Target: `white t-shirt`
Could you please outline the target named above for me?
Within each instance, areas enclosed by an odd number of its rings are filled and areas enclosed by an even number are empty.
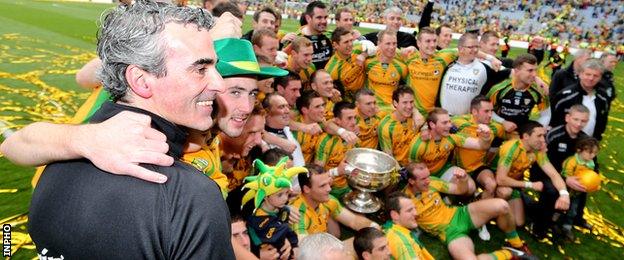
[[[583,129],[583,133],[584,132],[590,136],[593,136],[596,124],[597,112],[596,106],[595,105],[595,101],[596,97],[595,93],[591,93],[591,95],[584,95],[583,98],[582,104],[588,108],[590,113],[589,114],[589,120],[587,124]]]
[[[477,59],[474,60],[474,61],[468,64],[462,64],[458,62],[453,63],[447,70],[442,80],[440,90],[440,105],[452,115],[459,115],[468,114],[470,111],[470,103],[473,98],[480,94],[482,88],[487,80],[487,72],[484,64]]]

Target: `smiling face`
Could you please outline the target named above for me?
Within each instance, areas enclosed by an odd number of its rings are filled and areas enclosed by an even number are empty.
[[[298,67],[300,69],[304,69],[308,67],[312,64],[313,49],[313,45],[307,46],[309,47],[302,46],[300,50],[298,51],[293,50],[292,53],[292,57],[295,64],[294,65]]]
[[[482,124],[489,124],[492,118],[493,108],[493,106],[491,102],[487,101],[481,101],[478,109],[472,109],[471,112],[475,119],[477,123]]]
[[[330,74],[324,71],[320,70],[318,72],[317,70],[314,80],[311,84],[312,89],[318,93],[321,96],[325,98],[331,98],[333,95],[334,90],[334,86],[333,81]]]
[[[401,13],[398,13],[392,12],[390,13],[389,13],[385,16],[384,21],[387,27],[386,29],[390,29],[394,31],[398,31],[402,25],[402,20]]]
[[[167,72],[165,76],[158,78],[154,75],[148,74],[142,79],[150,89],[149,96],[141,95],[145,99],[144,108],[175,124],[202,131],[209,129],[213,123],[211,116],[213,109],[213,102],[216,98],[216,94],[225,91],[225,86],[223,80],[217,71],[215,66],[217,59],[210,35],[207,30],[200,30],[194,25],[182,25],[174,23],[168,23],[160,38],[166,49],[165,67]]]
[[[244,138],[243,149],[241,153],[242,156],[247,156],[250,150],[257,146],[260,146],[262,143],[262,133],[264,129],[265,123],[265,118],[261,115],[252,115],[247,121],[244,128],[240,138]]]
[[[358,111],[362,114],[364,118],[368,118],[373,116],[378,113],[378,108],[376,104],[376,100],[374,96],[372,95],[362,95],[357,99],[356,103]]]
[[[427,58],[431,56],[435,53],[437,44],[437,35],[430,33],[420,33],[417,39],[417,45],[419,46],[421,54],[424,58]]]
[[[310,29],[313,34],[319,34],[325,32],[325,31],[327,27],[327,23],[328,17],[327,10],[328,9],[315,7],[313,10],[312,16],[308,15],[305,15],[306,20]]]
[[[437,114],[436,118],[437,118],[436,122],[435,123],[431,122],[429,122],[429,127],[433,134],[439,136],[449,136],[452,125],[449,114],[447,113],[445,114]]]
[[[429,190],[430,178],[430,172],[425,163],[416,163],[409,174],[411,174],[410,178],[408,178],[408,184],[410,185],[412,192],[417,193],[423,192]]]
[[[267,125],[273,128],[281,129],[289,125],[290,121],[290,107],[288,103],[285,98],[279,95],[271,95],[269,102],[269,109],[268,114],[266,119]]]
[[[442,27],[438,36],[438,45],[442,48],[448,48],[452,40],[452,29],[448,27]]]
[[[295,107],[297,98],[301,97],[301,88],[302,88],[300,80],[290,80],[287,86],[283,87],[280,85],[277,86],[277,92],[286,99],[286,100],[291,107]]]
[[[336,27],[342,27],[350,31],[352,30],[354,22],[354,20],[353,16],[351,12],[344,12],[340,13],[340,19],[336,21]]]
[[[356,117],[356,113],[355,109],[352,109],[346,108],[341,111],[340,117],[334,119],[337,125],[349,131],[353,132],[357,132],[358,129]]]
[[[252,110],[258,93],[257,81],[255,78],[247,77],[230,77],[223,80],[226,82],[226,91],[218,95],[219,112],[217,117],[220,130],[230,137],[239,137]]]
[[[537,64],[524,63],[523,64],[518,67],[519,68],[514,68],[513,71],[514,77],[518,80],[515,82],[519,83],[521,88],[527,88],[532,84],[535,82],[535,78],[537,74]]]
[[[341,36],[339,42],[334,42],[332,43],[335,50],[338,53],[344,57],[349,57],[353,49],[353,41],[354,41],[352,33],[348,33],[346,34]]]
[[[528,151],[536,151],[542,149],[545,145],[545,135],[546,131],[544,127],[536,127],[530,135],[528,134],[523,134],[522,138],[525,143],[529,145],[526,147]]]
[[[387,58],[391,58],[395,56],[397,47],[397,38],[396,34],[392,35],[384,34],[383,33],[382,38],[378,39],[378,49],[382,56],[383,56]]]
[[[462,46],[458,46],[458,54],[460,58],[467,61],[471,61],[475,59],[479,50],[478,47],[478,41],[475,39],[466,39]]]
[[[252,22],[254,30],[265,29],[271,30],[271,31],[275,29],[276,19],[274,15],[268,12],[261,12],[258,17],[258,21],[254,21]]]
[[[393,219],[394,222],[408,229],[412,229],[417,228],[416,215],[416,209],[412,200],[407,198],[399,198],[400,210],[396,215]]]
[[[588,89],[593,90],[601,79],[602,77],[602,73],[601,71],[597,69],[585,68],[579,75],[580,84],[584,89]]]
[[[302,115],[310,121],[316,123],[320,123],[324,121],[325,107],[325,103],[322,97],[315,97],[317,98],[312,98],[308,107],[303,107],[301,110]]]
[[[587,124],[589,120],[589,113],[587,113],[571,110],[570,112],[566,114],[565,119],[566,124],[566,128],[569,133],[573,135],[576,135],[582,131],[582,130]]]
[[[414,105],[414,98],[413,94],[405,93],[400,96],[399,95],[398,103],[397,101],[393,101],[393,105],[394,105],[396,109],[395,113],[401,121],[407,120],[408,118],[412,117]]]
[[[490,37],[486,40],[488,41],[481,41],[480,44],[480,50],[487,54],[494,55],[496,55],[497,50],[498,52],[499,44],[499,38],[495,37]]]

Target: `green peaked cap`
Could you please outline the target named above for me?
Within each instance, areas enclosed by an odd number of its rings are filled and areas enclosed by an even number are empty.
[[[252,45],[249,41],[235,38],[225,38],[214,41],[215,50],[218,57],[216,68],[220,75],[225,78],[229,77],[246,75],[257,76],[260,78],[266,78],[284,76],[289,72],[274,66],[260,66],[256,58]]]

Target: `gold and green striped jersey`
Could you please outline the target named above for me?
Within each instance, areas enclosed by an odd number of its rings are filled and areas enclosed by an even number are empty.
[[[315,150],[318,140],[322,133],[317,134],[313,135],[300,131],[291,131],[294,137],[300,145],[304,159],[306,163],[314,163]],[[301,115],[298,115],[296,121],[303,122]]]
[[[450,63],[457,59],[458,55],[457,49],[444,49],[438,51],[431,57],[427,59],[423,59],[419,51],[416,51],[409,55],[405,60],[409,73],[407,81],[407,85],[413,89],[416,95],[415,98],[415,104],[420,113],[425,115],[434,108],[437,100],[441,80],[444,72]]]
[[[299,235],[306,235],[323,232],[327,232],[327,223],[330,217],[335,218],[340,214],[343,208],[338,200],[331,195],[328,201],[319,204],[317,209],[311,208],[307,203],[302,193],[291,203],[292,210],[297,210],[300,215],[300,220],[292,225],[291,228]]]
[[[219,144],[219,138],[215,137],[210,145],[203,146],[202,149],[196,152],[186,153],[183,155],[182,160],[192,165],[203,173],[203,174],[212,179],[217,183],[225,199],[227,195],[228,189],[228,179],[226,175],[222,173],[222,169]]]
[[[414,202],[417,214],[416,220],[420,228],[429,233],[436,236],[443,236],[444,232],[451,222],[458,208],[453,206],[448,205],[443,201],[440,193],[447,193],[449,189],[448,183],[436,177],[430,177],[429,189],[426,191],[415,195],[408,186],[402,191]],[[439,237],[444,241],[447,239],[444,237]]]
[[[580,172],[587,170],[595,171],[595,163],[592,161],[584,161],[580,158],[578,152],[565,160],[562,165],[562,170],[561,175],[565,178],[569,176],[579,176]]]
[[[509,168],[508,176],[514,179],[518,180],[522,179],[525,171],[529,169],[534,162],[537,162],[541,166],[549,161],[545,152],[541,151],[527,152],[520,139],[512,139],[503,143],[499,149],[498,155],[495,161],[495,165],[498,167],[504,166]]]
[[[488,164],[487,157],[488,150],[478,150],[459,147],[455,149],[454,158],[456,165],[470,173],[476,170],[480,167]],[[468,114],[468,115],[453,116],[452,121],[453,125],[457,127],[458,131],[456,132],[463,134],[468,137],[478,138],[477,134],[478,124],[472,115]],[[503,139],[506,135],[503,125],[492,120],[488,125],[491,131],[492,135]]]
[[[373,92],[377,101],[378,108],[382,111],[390,112],[393,110],[392,101],[392,92],[399,86],[400,82],[405,80],[407,76],[407,67],[400,59],[395,58],[389,63],[382,63],[379,58],[379,54],[376,55],[370,58],[365,61],[364,69],[365,69],[367,76],[364,86]]]
[[[377,130],[382,118],[382,113],[379,113],[373,116],[366,119],[362,119],[361,113],[357,112],[356,119],[359,130],[358,139],[359,137],[360,142],[358,143],[358,147],[374,149],[377,149],[379,145],[379,139]]]
[[[395,117],[394,113],[390,113],[383,118],[379,124],[378,129],[378,136],[379,146],[381,150],[394,156],[401,166],[405,166],[409,163],[408,154],[412,140],[417,133],[413,127],[413,122],[412,118],[408,118],[405,122],[401,122]]]
[[[89,96],[77,111],[73,118],[70,120],[70,124],[83,124],[88,122],[91,117],[101,106],[105,101],[111,100],[111,97],[108,91],[104,90],[103,86],[95,87]]]
[[[363,86],[366,75],[363,67],[356,64],[356,59],[357,55],[353,54],[345,59],[341,57],[336,53],[331,56],[328,62],[325,67],[325,69],[331,76],[332,80],[339,82],[343,86],[346,91],[355,92]]]
[[[460,147],[464,145],[467,137],[462,134],[451,134],[448,136],[444,136],[439,140],[435,140],[431,139],[424,141],[419,134],[413,141],[409,150],[409,162],[424,162],[433,176],[439,176],[444,173],[441,171],[447,167],[450,163],[449,159],[455,147]]]
[[[347,151],[353,148],[353,146],[348,144],[342,140],[339,136],[331,135],[327,133],[323,133],[319,138],[316,145],[315,161],[322,162],[326,171],[332,168],[338,167],[340,163],[344,158]],[[345,175],[341,175],[333,178],[332,188],[339,189],[347,187],[347,181]]]
[[[391,259],[402,260],[410,260],[414,259],[427,260],[431,260],[435,258],[428,252],[424,246],[418,239],[414,231],[412,231],[402,226],[390,222],[384,225],[384,232],[386,233],[386,237],[388,241],[388,245],[391,255]]]
[[[334,117],[333,113],[333,109],[335,104],[331,100],[327,98],[323,98],[325,102],[325,112],[324,114],[325,120],[332,120]]]

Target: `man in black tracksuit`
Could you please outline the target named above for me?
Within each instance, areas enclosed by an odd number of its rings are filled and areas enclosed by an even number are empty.
[[[565,120],[566,124],[552,128],[546,135],[547,153],[549,160],[558,172],[561,173],[563,161],[576,152],[575,146],[578,140],[588,137],[582,130],[586,125],[589,118],[589,111],[585,106],[579,105],[575,105],[570,108],[565,116]],[[554,206],[559,194],[546,174],[538,167],[534,165],[531,169],[530,180],[534,182],[541,181],[544,185],[538,203],[535,207],[535,212],[531,214],[534,218],[533,233],[539,237],[544,237],[547,230],[552,224],[552,219],[554,212]],[[582,203],[586,203],[583,198]],[[580,220],[583,220],[581,215]]]
[[[602,140],[602,135],[606,129],[610,105],[610,100],[602,87],[598,87],[601,79],[604,68],[598,60],[589,60],[581,66],[579,74],[579,81],[571,85],[566,87],[551,99],[551,111],[552,115],[550,125],[552,128],[564,124],[563,119],[567,111],[572,105],[579,104],[585,105],[590,111],[590,116],[588,124],[584,130],[587,134],[599,140]]]
[[[552,116],[550,121],[551,131],[547,134],[548,158],[558,171],[561,172],[562,164],[565,159],[575,153],[576,142],[582,137],[592,136],[600,141],[606,128],[609,109],[609,101],[603,89],[598,87],[602,75],[603,67],[597,60],[587,60],[579,69],[579,81],[561,90],[551,101]],[[554,212],[551,210],[558,195],[556,190],[539,169],[531,169],[531,179],[537,181],[543,181],[544,187],[540,195],[537,218],[534,225],[534,231],[537,236],[543,236],[551,221]],[[574,221],[575,225],[589,228],[581,211]],[[584,208],[586,201],[586,192],[580,199],[580,205]],[[579,128],[579,124],[584,125]]]

